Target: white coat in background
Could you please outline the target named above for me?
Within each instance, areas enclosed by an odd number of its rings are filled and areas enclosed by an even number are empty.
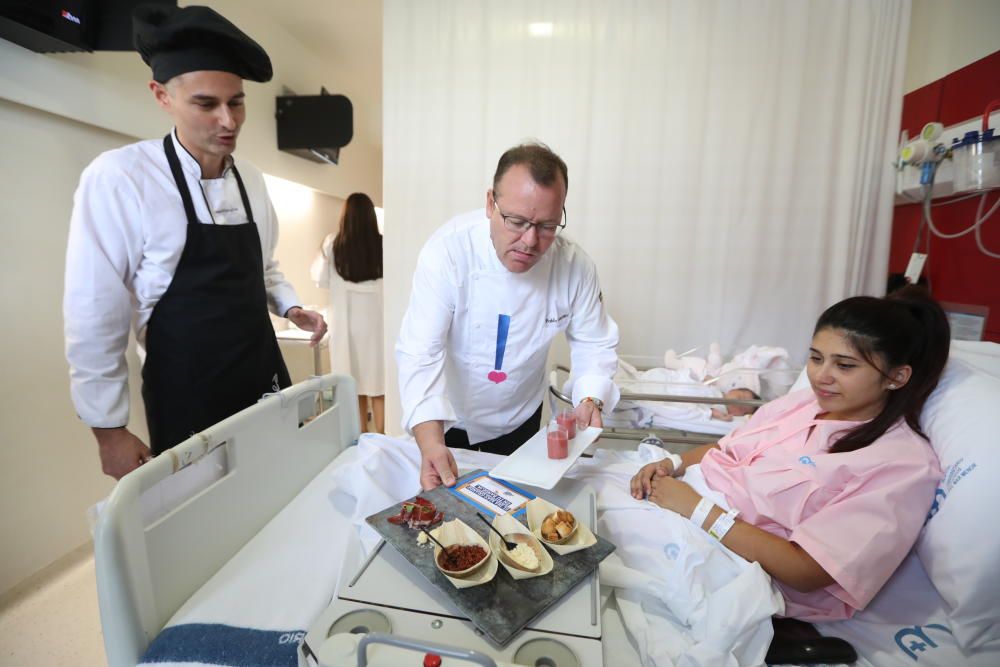
[[[512,273],[501,264],[490,237],[490,224],[482,209],[453,218],[434,234],[421,251],[414,276],[410,302],[401,327],[396,349],[404,428],[410,433],[414,425],[433,420],[443,420],[445,431],[453,425],[466,430],[472,444],[502,436],[520,426],[540,407],[547,384],[545,364],[552,338],[564,331],[571,350],[574,406],[587,396],[602,399],[607,416],[618,401],[619,392],[612,381],[617,365],[618,328],[604,307],[594,262],[566,236],[558,236],[537,264],[524,273]],[[509,317],[506,341],[501,333],[500,316]]]
[[[385,394],[383,340],[383,279],[378,279],[357,283],[344,280],[336,270],[333,258],[333,245],[336,235],[331,233],[325,239],[311,267],[311,277],[318,287],[329,290],[329,308],[328,317],[331,372],[348,374],[356,380],[358,395],[381,396]]]

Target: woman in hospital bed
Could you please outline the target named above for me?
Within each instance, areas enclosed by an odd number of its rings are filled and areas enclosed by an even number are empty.
[[[932,501],[942,470],[917,421],[923,405],[936,385],[949,354],[949,326],[941,307],[918,288],[908,288],[887,298],[852,297],[827,309],[816,323],[807,369],[811,389],[794,392],[763,406],[746,423],[714,445],[707,445],[646,465],[631,479],[631,494],[690,519],[727,548],[770,574],[785,599],[784,616],[816,621],[848,618],[867,605],[912,548]],[[729,505],[723,508],[702,497],[692,484]]]

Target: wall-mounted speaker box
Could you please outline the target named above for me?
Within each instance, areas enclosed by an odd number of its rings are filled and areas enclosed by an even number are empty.
[[[0,0],[0,37],[36,52],[45,53],[107,51],[133,51],[131,13],[137,5],[152,2],[176,7],[177,0]]]
[[[277,149],[314,161],[336,164],[339,159],[339,149],[348,144],[353,136],[353,106],[349,99],[342,95],[289,95],[276,97]]]
[[[93,14],[93,0],[3,0],[0,4],[0,37],[36,52],[51,53],[91,51],[96,27]]]

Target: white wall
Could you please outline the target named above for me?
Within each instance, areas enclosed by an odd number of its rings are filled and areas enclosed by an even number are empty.
[[[1000,22],[1000,3],[996,0],[913,0],[904,84],[904,92],[908,93],[986,56],[1000,49],[1000,38],[997,33]]]
[[[322,241],[328,234],[337,230],[345,199],[312,190],[300,184],[265,174],[265,181],[273,204],[279,215],[280,225],[279,242],[275,256],[286,279],[294,285],[303,304],[325,307],[328,299],[327,291],[319,288],[309,279],[310,267]]]
[[[5,286],[0,295],[3,318],[0,352],[3,381],[0,388],[0,536],[0,593],[90,540],[84,510],[109,493],[114,481],[102,475],[93,436],[76,417],[69,396],[61,311],[65,249],[73,195],[81,171],[97,154],[141,138],[160,137],[170,129],[169,119],[155,107],[146,86],[150,73],[135,53],[40,55],[0,39],[0,199],[3,203],[0,227],[0,278]],[[326,295],[308,281],[308,266],[323,236],[336,228],[343,199],[354,190],[368,193],[377,203],[382,201],[380,127],[370,127],[356,107],[355,140],[342,150],[339,166],[320,165],[277,151],[274,122],[274,98],[283,84],[301,94],[318,93],[321,85],[350,97],[364,86],[381,84],[357,80],[349,62],[332,62],[317,56],[252,7],[267,0],[241,1],[206,1],[260,41],[272,57],[276,75],[270,84],[247,83],[248,120],[241,135],[238,153],[271,175],[302,184],[290,186],[292,195],[275,203],[281,227],[277,258],[305,303],[325,303]],[[136,358],[130,351],[131,427],[143,438],[145,431]]]
[[[62,314],[61,310],[65,248],[74,185],[81,171],[95,154],[126,142],[123,136],[0,100],[0,136],[4,137],[0,160],[0,201],[4,201],[0,237],[0,264],[4,289],[0,291],[0,310],[3,314],[0,355],[5,380],[0,385],[0,471],[0,535],[0,593],[89,539],[84,510],[109,492],[113,481],[101,474],[95,442],[76,417],[68,392],[68,372],[63,353]],[[138,378],[134,371],[129,380],[134,405],[139,405]],[[141,407],[131,424],[142,437],[146,435]]]

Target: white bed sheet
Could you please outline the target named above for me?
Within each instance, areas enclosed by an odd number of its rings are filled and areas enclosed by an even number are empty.
[[[310,623],[330,601],[343,559],[343,534],[362,525],[364,516],[417,493],[419,457],[413,443],[375,436],[363,436],[358,446],[347,449],[177,612],[149,649],[144,665],[257,665],[266,654],[270,664],[296,665],[295,648]],[[688,593],[684,605],[682,586],[644,575],[633,567],[671,552],[671,544],[647,530],[641,540],[631,540],[629,530],[615,518],[631,500],[620,484],[637,462],[616,466],[600,456],[592,460],[582,459],[569,475],[588,482],[599,491],[599,530],[619,544],[619,552],[602,564],[602,580],[623,587],[614,589],[623,626],[605,629],[606,665],[617,667],[642,664],[653,666],[754,664],[752,658],[770,639],[769,579],[757,566],[739,562],[723,549],[699,555],[697,551],[683,552],[688,572],[710,558],[736,573],[730,582],[699,583],[704,601]],[[846,638],[867,658],[863,665],[894,667],[916,663],[936,667],[965,664],[977,667],[1000,664],[1000,649],[963,662],[948,634],[935,626],[944,623],[939,601],[916,562],[909,562],[867,611],[852,620],[820,627],[824,633]],[[476,452],[455,451],[461,468],[492,468],[500,457]],[[647,589],[652,582],[681,602],[669,607]],[[363,545],[369,550],[378,538],[366,525],[359,530]],[[647,658],[622,660],[622,648],[635,647]],[[645,521],[661,512],[640,509]]]

